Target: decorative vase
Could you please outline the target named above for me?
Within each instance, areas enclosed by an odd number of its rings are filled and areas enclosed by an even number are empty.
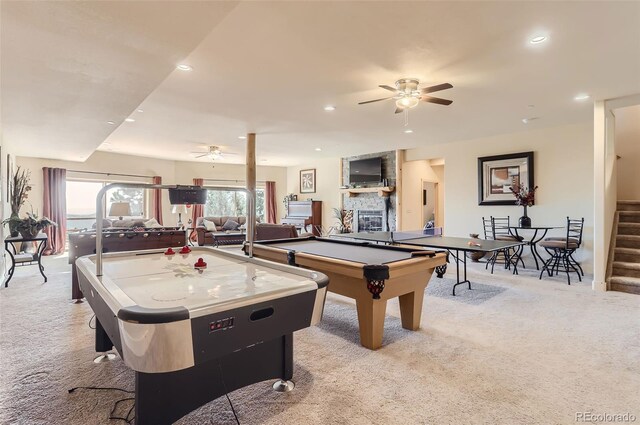
[[[19,235],[18,226],[18,222],[14,220],[10,220],[8,223],[9,230],[11,238],[12,237],[16,237]],[[16,218],[19,216],[16,214],[11,214],[11,219]]]
[[[524,210],[524,214],[523,216],[519,218],[519,223],[520,227],[531,227],[531,219],[527,214],[527,205],[525,205],[523,206]]]
[[[23,229],[22,228],[19,232],[22,237],[26,239],[32,238],[36,236],[37,236],[40,231],[38,228],[34,227],[33,228]]]
[[[473,262],[477,262],[487,254],[483,252],[472,251],[467,253],[467,257],[470,258]],[[479,239],[479,234],[475,234],[473,233],[469,235],[471,239]]]

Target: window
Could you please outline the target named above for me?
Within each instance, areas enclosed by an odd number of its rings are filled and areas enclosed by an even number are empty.
[[[209,190],[207,193],[207,202],[204,209],[205,216],[247,216],[246,194],[244,192],[228,191],[215,191]],[[265,202],[265,190],[261,188],[256,189],[256,218],[264,222],[266,209]]]
[[[66,187],[67,229],[71,231],[83,229],[92,228],[95,222],[96,214],[96,198],[98,193],[104,186],[111,182],[99,181],[81,181],[67,180]],[[107,191],[105,198],[105,209],[104,214],[106,218],[112,202],[130,202],[131,214],[132,217],[144,217],[146,205],[145,189],[131,188],[115,188]]]

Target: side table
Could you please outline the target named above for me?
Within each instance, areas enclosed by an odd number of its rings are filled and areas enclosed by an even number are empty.
[[[11,265],[8,272],[8,277],[5,283],[5,287],[9,287],[7,286],[13,275],[17,265],[24,266],[37,264],[40,273],[43,277],[46,284],[47,278],[44,272],[44,268],[42,265],[41,260],[43,253],[47,246],[48,236],[42,232],[37,235],[32,237],[21,237],[23,236],[9,237],[5,238],[4,242],[5,248],[9,255],[11,260]],[[25,242],[37,242],[36,252],[32,254],[30,253],[18,253],[15,244]]]

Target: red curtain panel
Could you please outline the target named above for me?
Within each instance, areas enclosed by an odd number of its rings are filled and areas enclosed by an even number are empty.
[[[196,228],[197,218],[204,216],[204,205],[199,204],[195,204],[191,206],[192,210],[192,221],[193,219],[192,227]],[[196,186],[204,186],[204,179],[200,178],[194,178],[192,183]],[[189,238],[193,241],[197,241],[197,233],[193,230]]]
[[[158,221],[161,225],[163,221],[162,216],[162,189],[152,189],[151,204],[151,211],[152,217],[150,218],[154,218]],[[155,176],[151,178],[153,184],[162,184],[162,176]]]
[[[66,236],[66,169],[43,167],[43,209],[42,216],[48,218],[57,224],[56,226],[49,226],[44,231],[48,237],[47,247],[44,252],[44,255],[54,255],[64,252]]]
[[[267,181],[266,184],[265,198],[266,204],[266,223],[277,223],[277,215],[276,192],[275,181]]]

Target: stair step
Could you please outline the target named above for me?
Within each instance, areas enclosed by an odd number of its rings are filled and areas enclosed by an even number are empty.
[[[624,223],[630,223],[628,222],[636,223],[640,223],[640,211],[619,211],[619,222]]]
[[[622,201],[617,201],[617,210],[620,211],[640,211],[640,201],[632,200],[620,200]]]
[[[626,277],[616,277],[609,278],[609,289],[615,291],[625,292],[635,294],[640,294],[640,278]]]
[[[618,223],[618,235],[640,235],[640,223]]]
[[[636,249],[640,248],[640,236],[636,235],[617,235],[616,240],[616,247],[629,248],[636,248]]]
[[[612,267],[612,273],[614,277],[629,277],[640,278],[640,263],[628,262],[614,261]]]
[[[626,248],[616,247],[614,251],[614,261],[627,262],[640,262],[640,249]]]

